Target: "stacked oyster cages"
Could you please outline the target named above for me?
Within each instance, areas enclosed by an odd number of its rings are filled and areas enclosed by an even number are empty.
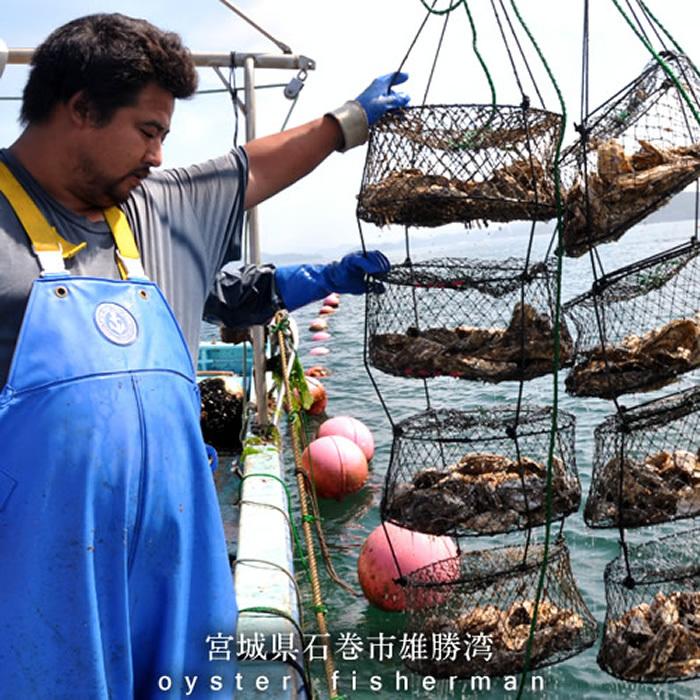
[[[554,328],[556,261],[531,262],[529,258],[491,261],[447,257],[414,263],[409,257],[409,226],[428,227],[480,218],[549,220],[556,209],[553,164],[562,116],[528,108],[490,105],[421,106],[387,116],[372,130],[358,206],[358,219],[377,224],[398,223],[406,225],[407,259],[380,281],[384,291],[367,294],[364,362],[392,425],[394,438],[380,509],[382,520],[424,533],[465,537],[524,531],[525,544],[464,553],[414,572],[406,578],[407,631],[426,634],[435,644],[436,634],[457,638],[489,636],[493,654],[486,665],[462,656],[457,662],[429,653],[429,661],[409,662],[411,669],[439,677],[483,673],[496,676],[546,666],[576,654],[595,642],[597,628],[574,583],[566,547],[561,537],[549,552],[531,541],[532,530],[548,521],[561,521],[579,508],[580,488],[574,457],[574,417],[560,410],[552,437],[553,409],[521,402],[524,381],[551,373],[555,342],[565,364],[572,358],[573,342],[566,328]],[[433,409],[427,380],[442,376],[488,382],[515,381],[521,383],[518,404],[492,410]],[[395,423],[370,367],[395,376],[423,380],[427,410]],[[542,566],[546,581],[530,646],[530,629]]]
[[[700,83],[696,70],[684,55],[667,53],[650,63],[638,78],[582,121],[581,140],[565,153],[572,175],[568,184],[563,235],[565,251],[574,257],[589,252],[595,279],[592,290],[564,304],[565,316],[577,330],[573,368],[565,380],[568,393],[578,396],[594,396],[612,401],[618,411],[596,428],[592,480],[583,515],[589,528],[619,528],[622,553],[605,568],[607,608],[604,637],[597,661],[604,670],[623,680],[648,683],[687,680],[700,676],[700,558],[697,551],[697,531],[682,532],[633,546],[626,544],[625,530],[690,518],[700,515],[700,386],[677,392],[625,409],[617,398],[667,386],[681,375],[700,367],[700,246],[696,236],[697,224],[689,242],[599,277],[598,244],[618,238],[698,177],[700,170],[700,127],[696,118]]]

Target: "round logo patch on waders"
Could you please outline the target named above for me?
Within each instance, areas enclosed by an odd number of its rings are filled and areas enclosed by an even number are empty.
[[[102,303],[97,306],[94,317],[97,328],[106,339],[118,345],[128,345],[134,342],[138,335],[138,327],[136,321],[130,312],[126,308],[114,303]]]

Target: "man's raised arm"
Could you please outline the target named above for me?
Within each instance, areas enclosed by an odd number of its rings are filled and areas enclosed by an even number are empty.
[[[404,73],[391,73],[375,79],[356,99],[347,102],[339,108],[321,118],[286,131],[256,139],[244,145],[249,161],[249,175],[244,207],[250,208],[279,192],[310,172],[335,150],[345,151],[366,141],[369,127],[381,118],[387,111],[405,106],[409,100],[408,95],[391,90],[392,85],[404,82],[408,76]]]

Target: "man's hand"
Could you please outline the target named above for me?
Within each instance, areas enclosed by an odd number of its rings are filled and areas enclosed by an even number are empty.
[[[372,126],[388,111],[406,106],[410,99],[409,95],[401,92],[395,92],[391,89],[392,85],[404,83],[408,78],[408,74],[401,72],[394,72],[377,78],[356,98],[367,115],[368,126]]]
[[[361,294],[370,288],[365,276],[383,277],[390,271],[390,264],[385,255],[379,251],[369,251],[367,253],[355,252],[344,256],[341,260],[325,265],[298,265],[278,267],[275,271],[275,283],[277,291],[287,309],[292,311],[313,301],[321,299],[331,292]],[[373,282],[371,288],[376,291],[382,291],[381,282]]]

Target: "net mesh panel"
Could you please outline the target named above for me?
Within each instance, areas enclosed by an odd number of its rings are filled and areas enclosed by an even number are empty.
[[[405,591],[407,602],[406,632],[425,635],[426,649],[425,658],[408,658],[405,664],[412,670],[425,675],[467,677],[473,675],[504,676],[520,672],[524,667],[527,642],[543,555],[543,546],[538,544],[529,547],[515,546],[462,553],[457,557],[432,564],[409,574]],[[540,602],[529,668],[533,669],[559,662],[580,652],[594,643],[596,638],[596,623],[581,597],[574,581],[566,545],[561,541],[550,546],[542,598]],[[448,654],[447,639],[460,639],[464,646],[455,655]]]
[[[607,607],[604,636],[597,661],[602,668],[615,676],[629,681],[648,682],[664,682],[697,678],[700,674],[700,529],[683,532],[629,548],[631,583],[624,559],[619,557],[608,564],[605,571]]]
[[[592,527],[608,527],[617,526],[634,527],[665,522],[700,515],[700,388],[692,388],[645,404],[609,418],[596,428],[592,481],[584,512],[585,522]]]
[[[546,473],[552,416],[552,409],[523,405],[519,414],[511,408],[488,411],[429,410],[411,417],[397,424],[380,510],[382,518],[406,528],[436,535],[477,535],[507,532],[543,524],[545,520]],[[576,511],[580,502],[580,485],[575,463],[575,420],[572,415],[559,411],[555,444],[552,485],[552,520],[559,520]]]
[[[542,110],[510,106],[476,105],[427,105],[407,108],[390,112],[371,129],[361,188],[358,198],[357,216],[362,220],[380,225],[399,224],[410,226],[432,227],[454,222],[530,220],[548,220],[555,216],[555,184],[552,175],[553,159],[561,125],[561,116]]]
[[[394,266],[383,282],[384,292],[368,292],[367,315],[368,360],[371,365],[387,373],[403,377],[451,376],[490,382],[527,379],[551,373],[554,337],[552,329],[553,307],[552,287],[555,276],[555,260],[532,264],[525,273],[525,261],[514,258],[498,261],[482,261],[457,258],[442,258]],[[561,356],[563,365],[572,357],[572,340],[564,326],[561,335]],[[525,297],[522,305],[521,288]]]
[[[700,292],[700,243],[691,242],[676,249],[630,265],[603,277],[590,291],[566,303],[563,308],[565,317],[571,320],[578,333],[576,341],[576,363],[566,380],[567,391],[573,395],[612,398],[630,392],[651,390],[667,384],[679,375],[700,366],[700,314],[697,309]],[[605,342],[605,352],[601,347],[596,305]]]
[[[562,235],[566,255],[578,257],[599,243],[616,240],[627,230],[666,203],[671,196],[681,191],[700,175],[700,126],[679,90],[656,61],[652,61],[637,79],[593,112],[588,118],[586,140],[580,140],[566,150],[562,157],[565,212]],[[666,60],[697,110],[700,93],[700,81],[685,56],[666,56]],[[588,194],[586,198],[586,177]]]

